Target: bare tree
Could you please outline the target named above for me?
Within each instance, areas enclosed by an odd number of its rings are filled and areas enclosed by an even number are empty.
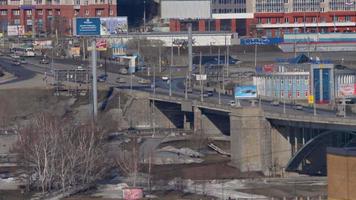
[[[18,161],[26,168],[28,188],[32,189],[36,188],[44,193],[52,190],[59,191],[66,191],[71,188],[91,183],[101,177],[107,168],[105,151],[103,143],[103,136],[100,131],[90,125],[73,125],[46,114],[40,114],[32,120],[30,125],[19,130],[19,138],[14,151],[18,153]]]
[[[122,145],[120,146],[121,150],[118,154],[116,158],[116,162],[122,173],[132,178],[132,186],[136,188],[137,177],[139,172],[140,172],[142,165],[141,167],[140,162],[139,145],[138,142],[137,137],[132,137],[130,142],[126,145]]]

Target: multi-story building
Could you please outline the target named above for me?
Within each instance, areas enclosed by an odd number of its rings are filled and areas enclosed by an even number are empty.
[[[199,19],[193,20],[197,25],[197,30],[202,31],[230,31],[237,32],[241,35],[249,35],[251,36],[262,35],[270,37],[279,37],[285,33],[298,32],[356,32],[356,0],[211,0],[211,19]],[[170,19],[171,31],[179,31],[183,28],[176,24],[184,24],[187,19]]]
[[[23,25],[25,29],[25,32],[32,32],[34,25],[34,30],[36,34],[54,32],[56,31],[60,34],[72,34],[72,20],[76,17],[92,17],[96,16],[101,17],[117,16],[116,0],[0,0],[0,32],[6,31],[8,25]]]

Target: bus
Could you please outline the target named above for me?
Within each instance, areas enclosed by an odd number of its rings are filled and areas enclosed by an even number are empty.
[[[27,48],[29,47],[23,48],[19,47],[21,48],[13,48],[12,51],[13,52],[17,55],[19,56],[30,57],[34,57],[35,55],[34,49],[32,48]]]

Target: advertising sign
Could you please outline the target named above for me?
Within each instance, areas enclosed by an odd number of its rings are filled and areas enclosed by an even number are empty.
[[[106,39],[101,38],[97,38],[96,41],[96,50],[99,51],[106,51],[107,49],[107,43]],[[88,51],[91,51],[92,49],[91,45],[90,47],[89,45],[87,48]]]
[[[112,35],[116,35],[122,33],[127,33],[128,31],[128,24],[127,17],[103,17],[105,18],[100,18],[100,35],[105,36]]]
[[[238,99],[250,99],[257,98],[257,87],[253,85],[249,86],[241,86],[235,87],[235,98]]]
[[[338,95],[340,97],[351,97],[356,95],[355,90],[355,84],[344,84],[339,86]]]
[[[79,57],[80,55],[80,47],[74,47],[70,48],[70,51],[69,52],[72,57]]]
[[[78,36],[99,36],[100,34],[100,18],[75,18],[74,23],[74,25],[75,29],[74,34]]]
[[[274,70],[274,64],[267,64],[263,66],[263,71],[266,73],[272,73]]]
[[[122,190],[123,192],[123,199],[126,200],[136,200],[141,199],[143,198],[143,194],[142,189],[136,188],[126,188]]]
[[[107,49],[107,43],[106,39],[97,39],[96,42],[96,47],[97,51],[106,51]]]
[[[126,45],[119,43],[113,43],[115,44],[111,44],[112,52],[112,54],[114,58],[120,56],[126,55],[127,47]]]
[[[24,30],[24,26],[20,25],[8,25],[7,30],[8,37],[9,36],[15,36],[24,35],[25,31]]]
[[[308,102],[309,104],[313,104],[314,102],[314,96],[313,95],[309,95],[308,98]]]
[[[45,40],[41,41],[37,40],[33,42],[33,45],[35,49],[51,49],[52,47],[52,41],[50,40]]]
[[[205,74],[197,74],[196,77],[197,82],[198,81],[203,80],[201,81],[207,80],[207,75]]]
[[[283,38],[244,38],[240,40],[240,44],[243,45],[275,45],[283,42]]]

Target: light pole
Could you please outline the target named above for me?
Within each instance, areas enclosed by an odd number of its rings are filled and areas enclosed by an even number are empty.
[[[201,102],[205,101],[203,99],[203,86],[202,71],[202,52],[200,52],[199,68],[200,81],[201,93]]]
[[[171,98],[172,94],[172,74],[173,58],[173,41],[172,39],[171,50],[171,59],[169,69],[169,95]]]

